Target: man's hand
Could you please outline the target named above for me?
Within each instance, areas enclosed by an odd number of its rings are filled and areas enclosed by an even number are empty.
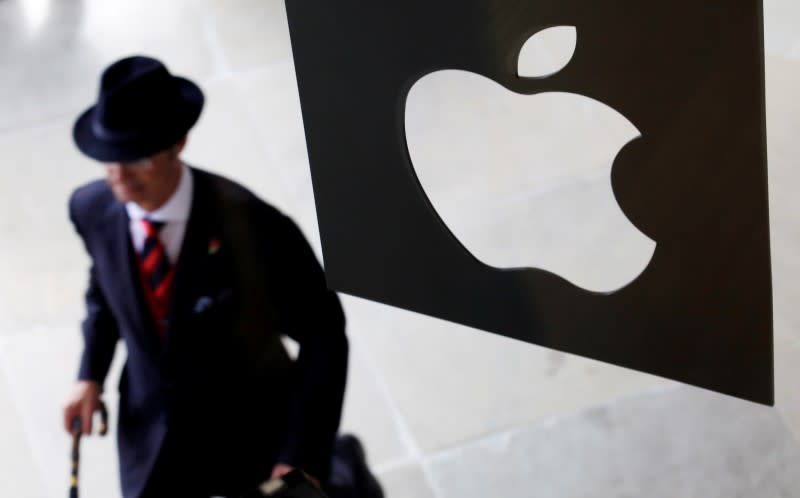
[[[64,428],[70,434],[72,434],[72,422],[76,417],[80,417],[81,421],[81,431],[85,434],[92,434],[92,420],[94,412],[99,409],[101,389],[97,382],[85,380],[87,381],[78,381],[68,399],[65,405],[63,413],[64,419]]]
[[[294,467],[283,463],[279,463],[274,466],[271,476],[271,478],[275,478],[280,477],[294,470]],[[301,470],[303,474],[317,489],[321,489],[321,486],[319,480]]]

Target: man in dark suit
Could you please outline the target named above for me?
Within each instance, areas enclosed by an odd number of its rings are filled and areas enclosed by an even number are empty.
[[[76,386],[64,410],[64,424],[69,432],[73,419],[80,416],[84,433],[89,432],[118,339],[124,339],[129,354],[119,384],[118,443],[123,494],[126,498],[153,497],[235,496],[267,479],[301,468],[314,482],[327,484],[338,427],[346,378],[348,348],[344,317],[337,295],[326,287],[324,273],[295,223],[237,183],[184,164],[179,157],[188,131],[199,117],[204,97],[196,84],[173,75],[156,59],[137,56],[117,61],[103,72],[98,102],[79,117],[73,129],[74,142],[84,154],[104,164],[107,178],[76,189],[69,202],[70,217],[92,260],[83,331],[85,345]],[[300,344],[297,360],[290,359],[279,338],[284,333]],[[350,437],[347,449],[359,460],[355,473],[366,472],[359,443]],[[379,489],[371,476],[356,476],[368,480],[363,496]]]

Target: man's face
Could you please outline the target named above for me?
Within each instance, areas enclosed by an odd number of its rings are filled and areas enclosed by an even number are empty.
[[[184,144],[180,143],[170,148],[143,159],[131,162],[115,163],[105,163],[108,182],[116,198],[122,202],[134,202],[147,211],[153,211],[166,202],[177,187],[180,178],[181,164],[178,155]]]

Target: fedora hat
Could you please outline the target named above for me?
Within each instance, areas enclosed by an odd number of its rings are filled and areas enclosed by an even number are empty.
[[[152,155],[177,143],[196,122],[201,112],[204,101],[203,93],[196,84],[184,78],[173,76],[161,62],[153,58],[142,56],[132,56],[120,60],[110,65],[102,74],[97,102],[78,117],[73,128],[73,138],[80,151],[91,158],[104,162],[124,162],[137,160]]]

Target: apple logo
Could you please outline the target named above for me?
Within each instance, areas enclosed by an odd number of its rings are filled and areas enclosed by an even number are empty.
[[[612,292],[632,282],[650,263],[656,244],[631,223],[616,201],[611,184],[611,170],[619,150],[641,135],[635,126],[614,109],[594,99],[573,93],[549,92],[527,95],[515,93],[486,77],[462,70],[440,70],[423,76],[411,87],[406,101],[405,126],[407,145],[415,173],[430,203],[449,230],[472,255],[484,263],[499,268],[531,267],[549,271],[584,289],[596,292]],[[526,41],[518,57],[518,76],[524,78],[544,78],[564,68],[573,57],[578,38],[574,27],[562,26],[541,30]]]

